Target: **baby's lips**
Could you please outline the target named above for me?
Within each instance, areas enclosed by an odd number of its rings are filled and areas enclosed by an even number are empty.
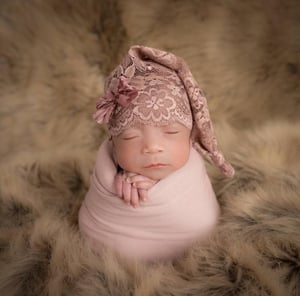
[[[160,163],[154,163],[150,164],[144,167],[147,168],[158,168],[166,166],[166,164]]]

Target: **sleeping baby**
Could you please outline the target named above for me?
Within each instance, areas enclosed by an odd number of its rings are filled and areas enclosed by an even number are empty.
[[[79,226],[83,237],[87,239],[96,251],[100,251],[103,246],[111,248],[126,258],[148,261],[166,260],[175,258],[181,255],[195,242],[205,240],[218,222],[219,206],[206,171],[202,154],[219,167],[226,176],[233,177],[234,171],[218,149],[205,98],[184,61],[173,54],[156,49],[142,46],[132,46],[120,65],[108,77],[105,84],[105,93],[99,100],[94,118],[100,124],[107,123],[110,136],[99,148],[90,186],[79,211]]]

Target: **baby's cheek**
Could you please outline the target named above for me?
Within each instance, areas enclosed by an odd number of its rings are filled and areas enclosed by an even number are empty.
[[[123,147],[123,149],[116,151],[116,158],[117,162],[122,168],[123,169],[127,171],[132,171],[136,168],[133,167],[135,166],[136,154],[132,149],[128,149],[125,147]]]
[[[125,170],[127,170],[127,161],[126,161],[127,159],[125,155],[123,154],[125,153],[117,153],[116,155],[117,163]]]
[[[181,168],[188,160],[189,159],[190,149],[189,145],[185,145],[187,146],[181,146],[179,150],[175,151],[174,155],[175,154],[176,156],[174,157],[175,161],[175,165],[177,169]]]

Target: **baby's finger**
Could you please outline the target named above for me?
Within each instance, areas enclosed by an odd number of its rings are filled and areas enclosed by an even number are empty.
[[[122,199],[123,191],[123,175],[119,173],[119,174],[116,175],[115,180],[115,187],[117,196],[121,197]]]
[[[143,201],[147,201],[148,196],[147,191],[148,190],[141,189],[137,189],[138,193],[139,199]]]
[[[139,199],[138,190],[135,188],[131,188],[131,205],[135,208],[137,208],[139,205]]]
[[[124,173],[125,177],[130,177],[130,178],[134,176],[137,176],[138,174],[130,172],[125,171]]]
[[[135,175],[127,176],[128,181],[132,183],[139,182],[153,182],[155,183],[156,181],[142,175],[137,174]]]
[[[131,189],[132,187],[130,183],[123,181],[123,189],[122,187],[123,192],[122,196],[124,200],[127,204],[130,204],[131,198]]]
[[[151,188],[156,183],[154,182],[149,182],[144,181],[140,182],[136,182],[132,183],[133,187],[140,189],[147,190]]]

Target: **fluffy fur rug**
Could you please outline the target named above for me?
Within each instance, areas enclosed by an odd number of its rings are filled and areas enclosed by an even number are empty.
[[[0,169],[0,294],[5,296],[18,295],[77,295],[133,295],[137,296],[158,295],[300,295],[300,132],[300,1],[294,0],[281,1],[197,0],[193,1],[159,0],[151,1],[129,0],[88,0],[82,1],[62,0],[1,0],[0,5]],[[197,244],[182,258],[173,262],[153,265],[135,264],[123,261],[108,250],[99,256],[93,253],[79,235],[77,223],[78,209],[89,185],[89,178],[98,146],[105,137],[105,132],[91,120],[97,98],[102,92],[104,78],[126,51],[130,44],[142,44],[172,51],[186,59],[199,83],[205,91],[219,140],[226,155],[236,168],[236,178],[227,180],[208,164],[208,169],[222,208],[221,221],[211,239],[202,245]]]

